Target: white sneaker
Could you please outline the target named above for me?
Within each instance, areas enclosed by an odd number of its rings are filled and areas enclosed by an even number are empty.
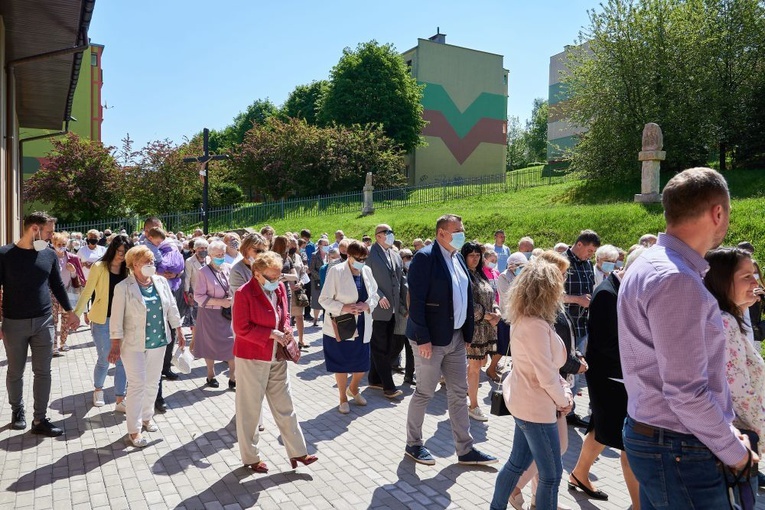
[[[152,419],[148,421],[144,421],[143,424],[143,429],[148,432],[154,432],[158,431],[158,427],[155,422],[154,423]]]
[[[485,415],[482,410],[480,406],[475,407],[477,408],[470,409],[469,407],[469,416],[475,420],[478,421],[484,422],[488,421],[488,416]]]
[[[516,496],[512,496],[512,492],[508,500],[510,504],[515,510],[524,510],[523,506],[524,502],[523,494],[521,493],[520,493]]]
[[[124,398],[122,401],[115,403],[115,407],[113,411],[121,413],[126,413],[126,406]]]
[[[93,395],[93,405],[96,407],[101,407],[105,405],[104,396],[104,392],[101,390],[94,390]]]

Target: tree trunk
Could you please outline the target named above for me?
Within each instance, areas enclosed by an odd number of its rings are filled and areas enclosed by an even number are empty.
[[[724,142],[720,142],[719,145],[719,161],[720,171],[722,172],[726,171],[726,143]]]

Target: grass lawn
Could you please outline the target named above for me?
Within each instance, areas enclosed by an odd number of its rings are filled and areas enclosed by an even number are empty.
[[[415,237],[434,237],[435,220],[442,214],[453,213],[463,217],[468,239],[493,240],[493,231],[504,228],[510,247],[523,235],[530,235],[539,247],[550,247],[560,241],[572,243],[581,229],[590,228],[599,233],[604,242],[626,248],[635,243],[642,234],[660,232],[665,228],[661,205],[642,205],[632,202],[633,193],[639,192],[639,181],[616,186],[589,185],[582,180],[565,183],[423,205],[381,210],[365,218],[357,214],[341,214],[271,222],[278,233],[309,228],[316,238],[326,231],[331,237],[335,230],[341,229],[350,237],[359,238],[364,234],[373,234],[375,224],[389,223],[396,232],[396,236],[408,246]],[[732,244],[748,239],[757,249],[756,256],[762,261],[765,257],[765,170],[737,170],[726,173],[733,200],[731,224],[725,244]]]

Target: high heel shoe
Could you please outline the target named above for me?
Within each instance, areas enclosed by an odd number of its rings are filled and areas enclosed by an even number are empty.
[[[265,462],[261,462],[250,464],[245,464],[245,467],[250,469],[255,472],[260,473],[267,473],[268,471],[268,467]]]
[[[303,455],[305,456],[291,458],[290,461],[292,469],[296,469],[298,464],[301,463],[306,466],[311,464],[317,461],[318,457],[311,455]]]
[[[568,483],[568,490],[574,490],[579,489],[583,491],[588,497],[599,500],[608,500],[608,495],[600,490],[593,490],[586,487],[582,483],[572,472],[570,476],[574,479],[575,483],[570,481]]]

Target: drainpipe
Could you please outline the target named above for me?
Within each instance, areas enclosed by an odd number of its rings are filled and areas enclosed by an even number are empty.
[[[9,100],[8,119],[7,125],[10,132],[9,145],[13,150],[9,150],[7,155],[8,185],[6,196],[6,224],[9,243],[14,236],[12,235],[14,223],[20,223],[21,218],[16,218],[16,214],[21,209],[14,210],[13,189],[15,192],[20,206],[22,202],[22,185],[23,177],[22,142],[61,135],[69,131],[69,119],[65,119],[65,129],[59,132],[27,138],[23,140],[18,140],[18,131],[16,123],[16,88],[15,67],[29,63],[82,52],[89,48],[89,40],[85,31],[81,31],[80,36],[83,43],[71,47],[16,59],[7,63]],[[19,172],[13,172],[13,156],[18,153]]]

